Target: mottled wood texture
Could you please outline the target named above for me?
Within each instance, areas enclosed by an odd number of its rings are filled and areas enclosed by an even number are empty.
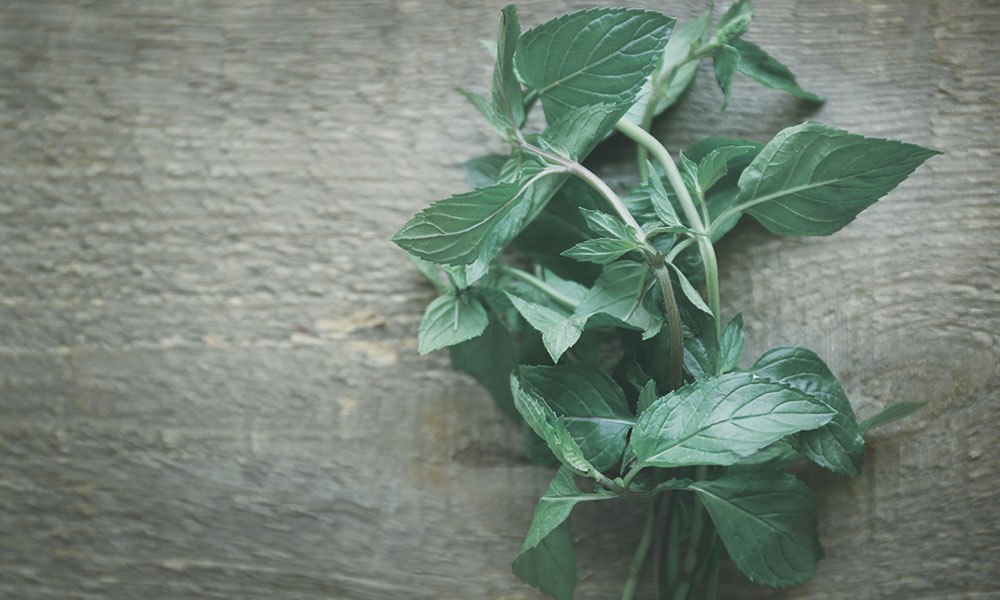
[[[472,381],[449,370],[445,355],[416,356],[416,325],[431,292],[387,237],[426,202],[464,188],[458,163],[498,144],[453,87],[486,88],[490,60],[477,41],[494,37],[499,2],[395,0],[160,2],[6,0],[0,14],[0,598],[84,598],[395,599],[536,598],[507,569],[550,473],[519,459],[519,438]],[[827,558],[814,582],[785,592],[737,592],[733,573],[724,598],[1000,598],[999,434],[1000,210],[997,199],[1000,2],[983,0],[761,0],[752,34],[830,102],[815,115],[788,97],[739,81],[725,114],[706,68],[693,92],[657,130],[674,149],[708,133],[765,138],[806,117],[863,133],[923,143],[946,152],[833,239],[779,239],[746,224],[721,249],[725,310],[745,312],[752,354],[783,341],[815,346],[843,379],[862,417],[897,399],[930,402],[920,416],[873,436],[864,475],[855,481],[817,475]],[[610,521],[598,507],[585,507],[574,523],[581,542],[579,598],[615,597],[634,542],[633,512],[624,505]],[[521,6],[528,25],[584,3],[531,1]],[[654,7],[688,18],[699,3],[679,0]]]

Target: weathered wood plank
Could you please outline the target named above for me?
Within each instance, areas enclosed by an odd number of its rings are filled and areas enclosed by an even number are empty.
[[[453,87],[485,88],[491,62],[477,41],[494,37],[499,2],[385,1],[74,2],[11,0],[0,11],[0,392],[0,596],[20,598],[537,598],[508,572],[536,498],[550,474],[520,459],[518,436],[471,381],[450,371],[444,356],[416,357],[415,326],[431,293],[387,237],[425,203],[463,188],[459,162],[499,146]],[[731,108],[723,113],[708,70],[658,132],[672,148],[719,133],[762,139],[806,117],[863,133],[911,140],[946,152],[835,238],[816,240],[779,239],[744,225],[720,249],[725,311],[745,313],[751,354],[782,341],[814,346],[842,378],[862,417],[897,399],[929,401],[928,410],[874,438],[861,479],[816,476],[827,556],[815,581],[785,592],[741,591],[739,577],[729,572],[724,598],[989,598],[1000,594],[1000,509],[995,502],[1000,442],[1000,205],[997,201],[1000,70],[990,52],[1000,31],[996,0],[849,1],[761,0],[752,33],[829,101],[819,112],[739,79]],[[580,543],[581,599],[617,596],[635,537],[634,511],[586,506],[574,520]],[[585,3],[531,1],[520,7],[529,25]],[[683,18],[695,14],[700,2],[681,0],[650,5]],[[625,157],[609,176],[626,174]]]

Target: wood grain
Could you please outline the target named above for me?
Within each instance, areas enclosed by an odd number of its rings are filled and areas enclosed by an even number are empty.
[[[550,473],[520,459],[518,436],[472,381],[451,371],[444,355],[416,356],[416,326],[431,292],[387,237],[430,200],[464,189],[458,163],[499,145],[454,88],[486,89],[491,61],[477,41],[494,37],[500,2],[389,0],[101,1],[8,0],[0,9],[0,537],[0,598],[526,599],[538,596],[511,575],[508,568]],[[674,149],[705,135],[727,134],[762,139],[806,117],[862,133],[922,143],[945,152],[836,237],[817,240],[776,238],[745,224],[720,249],[724,311],[745,313],[752,354],[783,341],[814,347],[842,378],[862,417],[900,399],[930,403],[916,418],[872,436],[864,475],[855,481],[816,475],[827,555],[814,582],[782,592],[751,591],[730,571],[722,598],[986,599],[1000,597],[1000,507],[995,496],[1000,480],[1000,207],[997,196],[1000,3],[993,0],[761,0],[751,35],[799,73],[801,84],[829,98],[819,112],[740,79],[726,113],[706,67],[693,91],[656,131]],[[616,597],[636,538],[632,507],[584,507],[575,518],[583,599]],[[531,1],[519,6],[528,25],[585,3]],[[685,19],[696,13],[699,1],[648,4]]]

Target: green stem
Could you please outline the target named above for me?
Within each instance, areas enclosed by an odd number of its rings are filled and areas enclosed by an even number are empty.
[[[664,595],[664,599],[666,593],[676,589],[679,580],[680,564],[680,543],[682,522],[681,520],[683,499],[679,497],[674,499],[674,504],[672,510],[668,527],[668,538],[665,574],[665,585],[663,589]]]
[[[676,257],[684,250],[696,242],[693,238],[687,238],[675,244],[665,258],[666,262],[673,262]]]
[[[634,598],[642,568],[644,564],[653,538],[656,511],[655,506],[655,501],[650,501],[647,511],[646,521],[641,539],[637,547],[630,566],[629,577],[623,590],[622,596],[622,600],[633,600]]]
[[[549,152],[525,142],[523,145],[525,149],[565,168],[570,173],[581,179],[606,199],[609,204],[619,217],[633,232],[637,240],[641,243],[646,244],[646,233],[639,224],[615,192],[599,177],[580,163]]]
[[[721,542],[717,535],[713,537],[708,566],[707,577],[705,584],[705,600],[716,600],[717,594],[719,570],[721,561]]]
[[[695,495],[692,499],[693,503],[693,513],[691,521],[691,529],[688,541],[688,549],[682,566],[683,578],[680,582],[672,600],[685,600],[689,591],[694,578],[702,532],[704,525],[704,509],[698,498]],[[695,469],[695,481],[706,478],[707,473],[707,467],[698,465]]]
[[[671,390],[679,388],[683,380],[683,333],[681,327],[681,318],[672,285],[669,270],[662,262],[653,268],[663,295],[667,319],[667,324],[669,340],[669,357],[670,363],[669,367],[670,385]]]
[[[673,510],[674,500],[675,495],[672,491],[668,491],[661,499],[655,528],[660,534],[656,541],[653,553],[654,585],[655,591],[654,597],[658,599],[662,596],[662,592],[663,553],[665,543],[670,534],[670,530],[671,514]]]
[[[636,475],[642,470],[643,466],[638,464],[636,464],[629,470],[623,478],[623,486],[628,487]]]
[[[571,310],[575,310],[578,304],[575,300],[563,294],[551,286],[543,280],[538,278],[531,274],[519,269],[505,265],[500,265],[499,269],[501,273],[505,274],[528,284],[545,294],[561,305]]]
[[[712,53],[719,43],[718,39],[713,36],[709,42],[697,49],[691,48],[683,58],[671,64],[663,64],[651,78],[651,90],[638,125],[645,131],[650,131],[656,111],[656,107],[679,68],[691,60],[698,60]],[[637,148],[637,165],[642,183],[646,183],[650,175],[647,163],[648,157],[648,150],[640,144]]]
[[[645,147],[663,167],[691,228],[698,234],[697,241],[705,271],[708,304],[715,318],[717,337],[721,335],[721,306],[719,294],[717,260],[711,240],[708,236],[706,226],[682,179],[679,171],[669,152],[657,139],[640,127],[623,119],[616,124],[616,128],[640,145]]]

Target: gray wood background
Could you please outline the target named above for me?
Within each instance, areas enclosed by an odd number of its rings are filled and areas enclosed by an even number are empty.
[[[500,2],[389,0],[54,1],[8,0],[0,4],[0,597],[15,599],[393,599],[538,598],[508,572],[537,498],[551,474],[520,459],[518,437],[473,381],[450,371],[444,355],[416,356],[416,326],[431,292],[387,237],[428,201],[465,189],[458,163],[499,145],[453,87],[487,88],[491,61],[477,40],[494,38]],[[711,133],[766,138],[806,117],[862,133],[919,142],[946,152],[833,239],[780,239],[744,225],[721,247],[725,312],[744,312],[753,354],[782,341],[813,346],[840,375],[862,417],[898,399],[930,404],[916,418],[872,436],[864,475],[855,481],[817,474],[826,558],[814,582],[783,592],[742,592],[732,572],[723,598],[1000,598],[1000,454],[1000,242],[1000,205],[997,199],[1000,3],[995,0],[760,0],[750,39],[760,41],[830,102],[815,115],[790,98],[740,80],[725,114],[707,67],[695,88],[658,131],[672,149]],[[585,507],[573,523],[580,542],[580,599],[616,597],[635,538],[634,512],[624,504],[612,515]],[[529,1],[520,5],[527,26],[585,3]],[[685,19],[699,2],[678,0],[648,4]]]

